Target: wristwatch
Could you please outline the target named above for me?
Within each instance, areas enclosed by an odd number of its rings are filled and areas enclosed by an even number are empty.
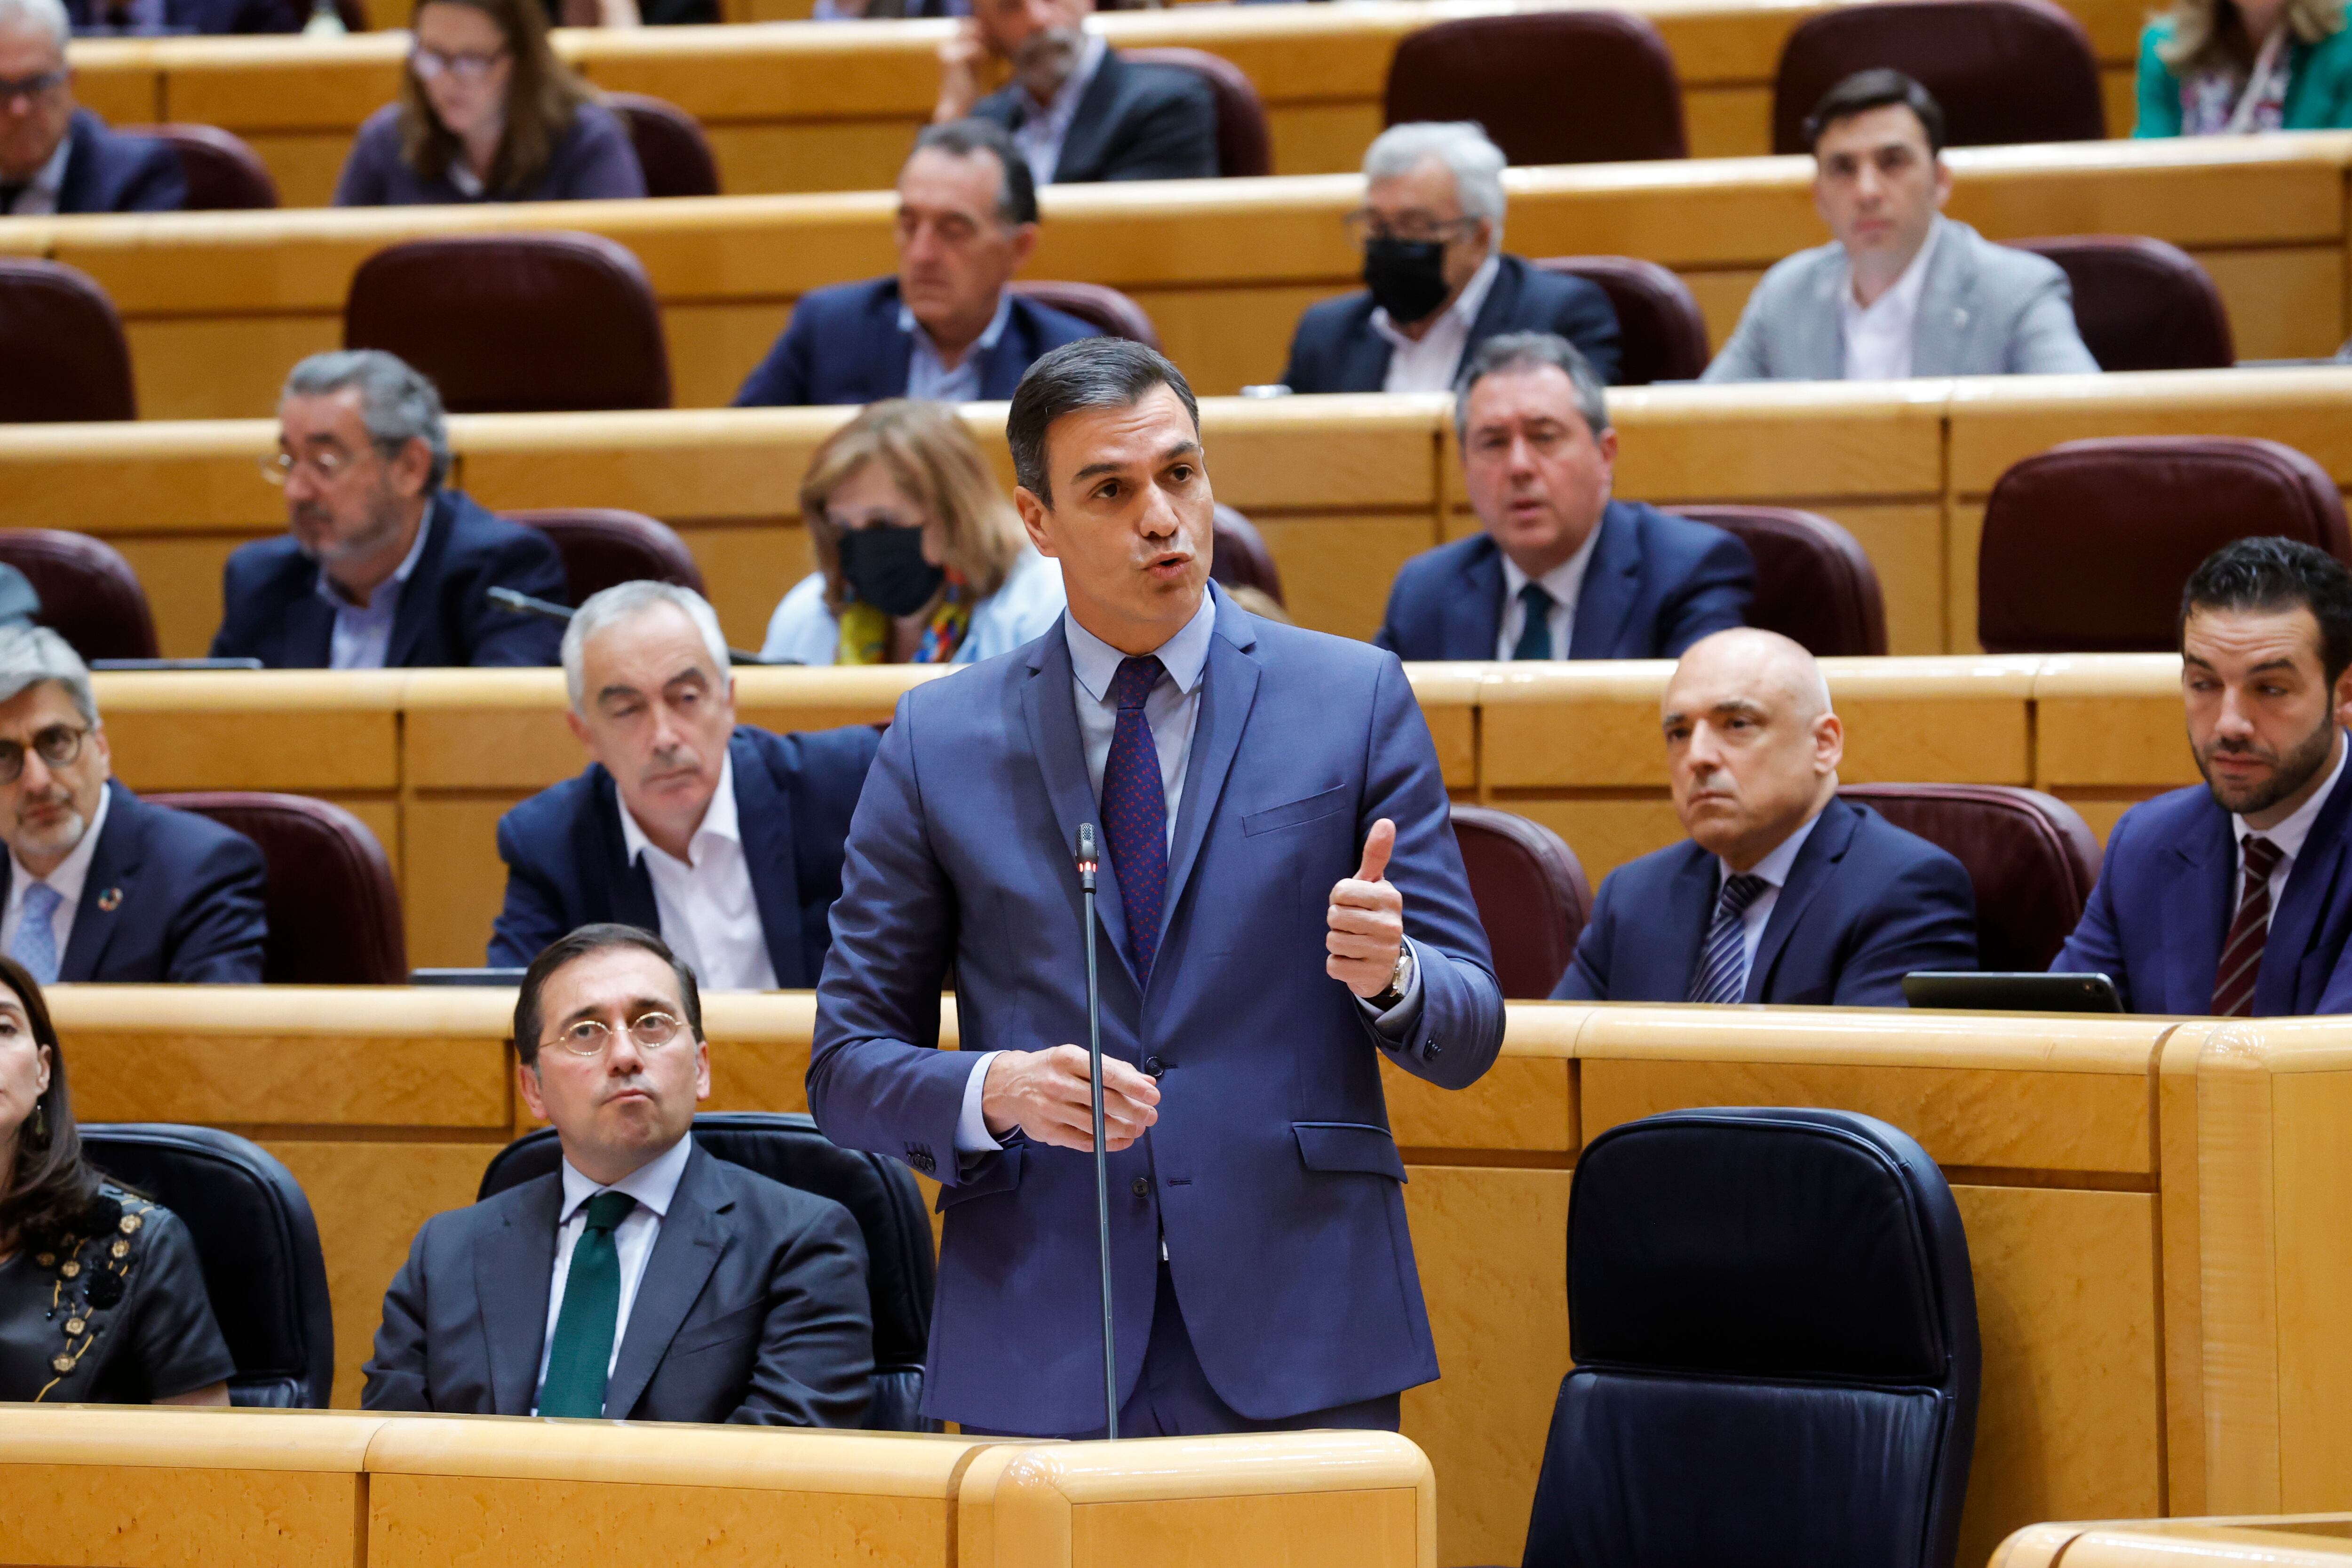
[[[1412,949],[1408,943],[1402,947],[1386,989],[1366,1000],[1367,1005],[1384,1014],[1402,1001],[1410,986],[1413,972]]]

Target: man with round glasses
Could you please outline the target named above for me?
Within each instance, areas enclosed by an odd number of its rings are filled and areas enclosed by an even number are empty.
[[[82,213],[179,210],[188,193],[181,161],[172,146],[152,139],[114,134],[95,113],[77,107],[67,48],[71,24],[61,0],[0,0],[0,216]]]
[[[552,1123],[562,1152],[557,1168],[425,1223],[387,1294],[362,1399],[366,1409],[814,1426],[856,1426],[866,1415],[874,1368],[866,1251],[857,1224],[839,1204],[779,1184],[701,1150],[690,1135],[696,1103],[709,1095],[709,1060],[695,975],[657,937],[631,926],[586,925],[546,947],[525,973],[513,1016],[518,1090],[532,1114]]]

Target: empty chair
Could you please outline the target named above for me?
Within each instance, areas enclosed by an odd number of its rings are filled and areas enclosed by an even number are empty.
[[[1681,158],[1687,155],[1680,86],[1672,56],[1653,23],[1631,12],[1593,10],[1532,12],[1454,19],[1413,32],[1400,41],[1387,78],[1383,122],[1476,120],[1514,165]]]
[[[1132,298],[1108,286],[1076,281],[1041,280],[1011,282],[1008,290],[1074,317],[1108,335],[1136,341],[1156,350],[1161,346],[1150,315]]]
[[[1654,262],[1624,256],[1554,257],[1532,262],[1544,270],[1579,277],[1597,285],[1606,293],[1615,312],[1621,334],[1621,363],[1615,384],[1638,385],[1662,381],[1696,380],[1711,356],[1704,319],[1690,289],[1676,274]]]
[[[1746,543],[1757,567],[1757,590],[1746,623],[1791,637],[1817,657],[1882,656],[1888,652],[1881,585],[1867,554],[1849,532],[1831,520],[1797,509],[1728,505],[1697,505],[1662,509],[1730,531]]]
[[[118,312],[107,293],[85,273],[64,264],[29,258],[0,258],[0,424],[135,419],[137,415],[129,349]]]
[[[1556,832],[1539,823],[1505,810],[1457,803],[1452,808],[1452,821],[1474,899],[1487,936],[1503,994],[1509,999],[1545,1000],[1566,972],[1591,908],[1591,884],[1572,849]]]
[[[583,233],[550,232],[509,235],[456,235],[403,242],[369,257],[354,276],[344,310],[344,347],[386,349],[433,378],[452,413],[580,411],[668,407],[672,397],[667,348],[656,299],[643,267],[630,251],[607,238]]]
[[[2226,368],[2236,363],[2227,309],[2210,274],[2191,256],[2168,242],[2145,237],[2084,236],[2007,242],[2051,259],[2067,273],[2078,331],[2104,372]]]
[[[2045,794],[2015,786],[1922,784],[1847,785],[1839,792],[1847,801],[1869,806],[1897,826],[1925,838],[1958,858],[1969,874],[1977,901],[1979,968],[1998,973],[2045,970],[2079,921],[2097,878],[2102,850],[2085,823],[2071,806]]]
[[[1527,1568],[1946,1568],[1953,1562],[1970,1462],[1979,1384],[1979,1331],[1967,1237],[1947,1180],[1914,1139],[1880,1121],[1838,1110],[1684,1110],[1623,1123],[1591,1140],[1575,1169],[1568,1223],[1568,1304],[1573,1368],[1561,1383],[1539,1477],[1524,1561]]]
[[[1129,63],[1154,64],[1189,69],[1207,80],[1216,102],[1218,172],[1223,177],[1257,177],[1272,174],[1269,126],[1261,98],[1247,75],[1230,60],[1207,51],[1182,47],[1123,49],[1120,56]]]
[[[591,595],[625,582],[656,579],[705,593],[705,580],[687,546],[675,531],[657,520],[632,511],[610,509],[532,509],[501,512],[507,521],[538,529],[553,540],[563,561],[571,605],[583,605]]]
[[[1276,605],[1286,607],[1277,565],[1259,531],[1243,513],[1221,502],[1214,509],[1212,578],[1231,587],[1253,587],[1265,594]]]
[[[207,1295],[236,1368],[228,1388],[233,1405],[323,1409],[331,1398],[334,1363],[332,1321],[321,1246],[311,1209],[301,1187],[278,1159],[243,1137],[208,1128],[172,1124],[83,1124],[79,1130],[87,1160],[119,1184],[133,1188],[173,1212],[186,1226],[202,1265]]]
[[[2066,443],[2012,465],[1997,482],[1986,507],[1979,560],[1979,640],[1988,653],[2176,652],[2176,619],[2182,585],[2206,555],[2234,538],[2272,535],[2292,538],[2352,563],[2352,543],[2339,491],[2326,471],[2304,453],[2277,443],[2242,437],[2098,438]]]
[[[42,601],[38,622],[57,631],[85,660],[154,658],[160,651],[149,600],[132,567],[110,543],[89,535],[57,530],[0,529],[0,563],[22,572]]]
[[[629,135],[644,177],[648,197],[706,196],[720,195],[720,181],[715,157],[698,120],[685,110],[663,100],[641,94],[618,92],[604,94],[604,106],[620,118]]]
[[[268,880],[264,982],[271,984],[401,984],[408,973],[398,891],[383,847],[368,826],[339,805],[305,796],[247,791],[205,791],[147,795],[148,803],[198,813],[247,836],[262,848]]]
[[[203,124],[164,123],[116,127],[121,133],[142,136],[170,142],[181,158],[188,190],[184,210],[240,210],[275,208],[279,205],[279,194],[273,176],[251,147],[239,137],[218,128]]]
[[[1777,154],[1806,152],[1802,124],[1820,99],[1842,79],[1865,68],[1894,68],[1922,83],[1944,112],[1947,146],[2100,140],[2106,134],[2097,64],[2088,36],[2073,16],[2051,0],[1884,0],[1878,4],[1834,7],[1816,12],[1793,28],[1782,50],[1774,87],[1771,148]]]
[[[919,1413],[933,1289],[933,1239],[920,1191],[905,1165],[872,1153],[838,1147],[826,1139],[808,1114],[723,1111],[696,1116],[692,1135],[706,1152],[791,1187],[839,1202],[857,1222],[866,1246],[875,1360],[872,1397],[865,1426],[872,1430],[920,1431],[931,1429]],[[562,1152],[552,1128],[529,1133],[496,1155],[483,1175],[477,1200],[486,1199],[555,1169]]]

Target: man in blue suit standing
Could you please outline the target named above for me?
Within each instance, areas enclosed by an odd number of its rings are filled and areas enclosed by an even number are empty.
[[[0,0],[0,216],[178,210],[186,203],[186,182],[179,156],[170,145],[153,139],[116,134],[95,113],[77,107],[67,48],[70,34],[68,12],[59,0]]]
[[[2131,1011],[2155,1014],[2272,1016],[2352,1012],[2352,968],[2347,968],[2347,938],[2352,938],[2352,790],[2344,784],[2347,746],[2338,714],[2352,696],[2352,574],[2326,552],[2286,539],[2238,539],[2209,557],[2185,584],[2179,620],[2188,739],[2205,784],[2161,795],[2128,810],[2110,833],[2099,879],[2079,925],[2051,966],[2053,972],[2107,973]]]
[[[797,301],[785,331],[738,392],[735,406],[861,404],[898,396],[942,402],[1007,399],[1033,361],[1052,349],[1097,332],[1087,322],[1021,296],[1007,287],[1035,247],[1040,215],[1031,173],[1003,128],[986,121],[964,120],[929,127],[921,133],[898,178],[896,238],[900,266],[895,276],[814,289]]]
[[[1661,704],[1675,808],[1691,839],[1630,862],[1605,879],[1570,969],[1552,994],[1559,1000],[1902,1005],[1901,977],[1913,971],[1976,968],[1975,900],[1969,874],[1952,856],[1836,795],[1844,734],[1817,664],[1801,646],[1775,633],[1740,628],[1705,638],[1682,657]]]
[[[1500,1048],[1502,999],[1454,838],[1437,756],[1397,660],[1367,647],[1255,619],[1208,584],[1213,502],[1193,397],[1176,367],[1138,343],[1097,338],[1051,353],[1024,381],[1008,419],[1021,514],[1035,544],[1060,561],[1070,602],[1065,619],[1038,640],[903,696],[853,823],[808,1076],[811,1109],[835,1142],[898,1157],[943,1184],[944,1226],[926,1391],[926,1413],[981,1430],[1079,1436],[1105,1426],[1087,1051],[1086,934],[1072,849],[1081,824],[1100,824],[1102,1022],[1122,1436],[1326,1426],[1394,1427],[1400,1392],[1439,1373],[1405,1226],[1402,1162],[1384,1111],[1381,1061],[1454,1089],[1476,1080]],[[938,1050],[940,985],[953,966],[960,1049]]]
[[[1727,531],[1610,497],[1618,440],[1608,420],[1603,385],[1578,350],[1560,337],[1531,332],[1494,337],[1473,353],[1456,397],[1456,423],[1468,495],[1484,531],[1413,557],[1399,573],[1376,643],[1409,660],[1671,658],[1710,632],[1741,626],[1754,590],[1754,564],[1744,544]]]

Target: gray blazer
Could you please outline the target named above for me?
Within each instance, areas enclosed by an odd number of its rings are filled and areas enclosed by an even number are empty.
[[[2066,277],[2055,264],[2037,255],[1990,243],[1966,224],[1939,217],[1937,247],[1929,260],[1916,320],[1912,367],[1915,377],[2094,372],[2100,368],[2078,335]],[[1703,374],[1705,382],[1844,379],[1840,295],[1851,286],[1851,272],[1842,245],[1832,243],[1786,258],[1768,271],[1752,294],[1732,337]]]

